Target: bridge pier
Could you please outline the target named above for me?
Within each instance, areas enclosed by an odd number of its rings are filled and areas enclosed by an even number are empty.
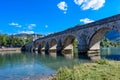
[[[56,52],[57,56],[61,56],[62,54],[63,47],[59,46],[57,46]]]
[[[97,47],[93,47],[95,48],[87,49],[89,48],[84,46],[86,45],[79,45],[78,48],[78,57],[80,58],[84,58],[89,59],[94,61],[100,59],[100,45]]]
[[[47,54],[48,56],[49,52],[49,45],[47,41],[45,48],[45,54]]]
[[[100,49],[97,49],[93,50],[88,50],[87,54],[90,59],[90,60],[95,61],[99,59],[101,59],[100,54]]]
[[[30,49],[31,54],[32,53],[35,52],[34,46],[31,46]]]
[[[27,51],[27,49],[25,45],[23,47],[22,45],[21,51],[23,52]]]
[[[38,48],[38,53],[41,53],[41,45],[39,45]]]
[[[61,39],[60,39],[57,44],[56,49],[57,56],[61,55],[60,56],[63,54],[62,53],[63,47]]]

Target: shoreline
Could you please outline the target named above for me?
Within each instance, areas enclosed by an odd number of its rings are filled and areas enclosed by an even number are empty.
[[[4,54],[11,53],[21,53],[21,48],[0,48],[0,54]]]
[[[20,52],[21,48],[0,48],[0,51],[18,51],[19,50]]]

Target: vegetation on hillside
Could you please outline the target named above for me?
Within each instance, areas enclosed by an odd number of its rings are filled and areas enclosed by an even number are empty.
[[[27,43],[31,41],[31,39],[30,38],[26,39],[21,39],[23,38],[16,37],[12,35],[13,36],[9,36],[5,34],[0,34],[0,46],[9,47],[20,47]]]
[[[72,42],[73,48],[74,57],[78,57],[78,41],[76,39]]]
[[[13,36],[21,38],[23,37],[30,38],[34,36],[37,36],[39,38],[43,37],[45,35],[39,34],[30,34],[22,33],[20,34],[16,34]]]
[[[66,67],[64,68],[59,69],[57,73],[52,79],[53,80],[120,80],[120,75],[119,77],[120,71],[120,62],[118,61],[119,62],[115,61],[99,60],[97,61],[95,62],[97,63],[86,63],[79,65],[77,65],[71,68],[71,69]]]
[[[116,47],[120,46],[120,42],[115,42],[108,40],[110,39],[104,38],[101,40],[100,46],[103,47]]]

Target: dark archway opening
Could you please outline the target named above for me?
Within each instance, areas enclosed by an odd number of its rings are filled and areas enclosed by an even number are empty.
[[[38,51],[39,42],[35,42],[34,45],[34,52],[37,53]]]
[[[52,52],[56,52],[57,42],[57,40],[56,39],[52,39],[50,42],[50,48],[51,52],[54,51]]]
[[[41,44],[39,44],[38,49],[38,53],[41,54]]]
[[[45,54],[48,55],[49,55],[49,43],[47,42],[45,46]]]
[[[41,53],[44,54],[45,52],[45,48],[46,42],[44,41],[42,41],[41,46]]]

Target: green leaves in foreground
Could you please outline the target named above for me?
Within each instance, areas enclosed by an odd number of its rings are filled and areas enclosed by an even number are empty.
[[[118,62],[116,61],[112,61],[100,60],[95,63],[87,63],[79,65],[74,66],[72,69],[64,68],[59,69],[59,70],[55,76],[52,80],[120,80],[120,75],[119,77],[120,73],[120,64],[119,60]]]

